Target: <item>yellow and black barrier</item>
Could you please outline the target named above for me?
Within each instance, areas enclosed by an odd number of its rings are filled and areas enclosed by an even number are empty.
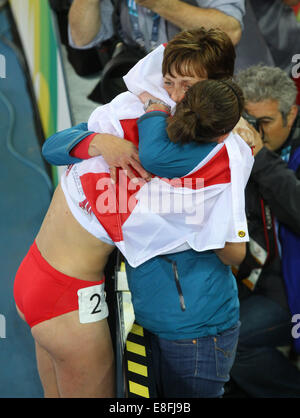
[[[116,373],[117,397],[136,398],[149,398],[156,397],[155,384],[153,373],[151,349],[150,348],[149,333],[144,328],[135,322],[133,307],[131,301],[131,295],[128,286],[123,256],[118,251],[116,263],[115,277],[116,337]]]
[[[126,380],[128,397],[131,398],[150,398],[155,397],[155,388],[152,365],[151,352],[146,330],[135,322],[127,338],[124,353],[124,363]]]

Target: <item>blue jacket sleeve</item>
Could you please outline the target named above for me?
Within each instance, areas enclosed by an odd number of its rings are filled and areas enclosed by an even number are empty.
[[[153,111],[141,116],[138,121],[139,141],[139,156],[142,166],[148,171],[158,176],[170,178],[180,176],[182,173],[182,164],[184,164],[183,159],[179,160],[180,150],[180,145],[171,142],[166,131],[166,121],[168,116],[165,112]],[[184,174],[188,171],[184,169]]]
[[[158,176],[168,178],[180,177],[184,176],[192,170],[218,143],[213,142],[199,145],[193,142],[185,144],[171,142],[167,134],[166,127],[168,114],[160,111],[153,111],[145,114],[138,119],[139,143],[139,156],[142,166],[148,171]]]
[[[70,151],[82,140],[94,132],[88,131],[87,123],[82,123],[73,127],[56,133],[48,138],[43,145],[42,150],[42,154],[45,159],[52,165],[67,165],[76,163],[82,160],[69,155]]]

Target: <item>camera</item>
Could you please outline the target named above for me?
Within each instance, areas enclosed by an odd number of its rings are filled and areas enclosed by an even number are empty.
[[[260,126],[259,120],[253,116],[252,116],[245,112],[243,112],[242,117],[250,124],[254,127],[257,132],[259,132]]]

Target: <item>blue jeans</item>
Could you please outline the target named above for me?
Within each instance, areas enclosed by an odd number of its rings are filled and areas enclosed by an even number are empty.
[[[291,328],[292,326],[290,313],[285,310],[279,305],[273,301],[261,295],[252,295],[240,302],[240,313],[241,325],[240,334],[236,357],[234,364],[231,371],[231,376],[241,389],[242,389],[251,397],[266,398],[300,397],[300,371],[275,347],[288,345],[292,343]]]
[[[229,379],[230,370],[234,361],[238,339],[240,325],[239,321],[237,325],[217,335],[192,339],[174,340],[167,340],[150,333],[150,345],[152,353],[153,369],[157,392],[157,397],[172,398],[215,398],[222,397],[224,391],[223,386]]]

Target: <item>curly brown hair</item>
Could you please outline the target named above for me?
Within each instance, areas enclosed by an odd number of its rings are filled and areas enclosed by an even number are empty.
[[[240,119],[244,106],[244,99],[242,91],[239,86],[230,79],[225,80],[206,80],[198,82],[191,87],[187,92],[184,98],[177,106],[174,116],[169,117],[167,121],[167,132],[171,141],[177,143],[183,143],[197,142],[201,143],[214,141],[221,136],[230,132]]]

